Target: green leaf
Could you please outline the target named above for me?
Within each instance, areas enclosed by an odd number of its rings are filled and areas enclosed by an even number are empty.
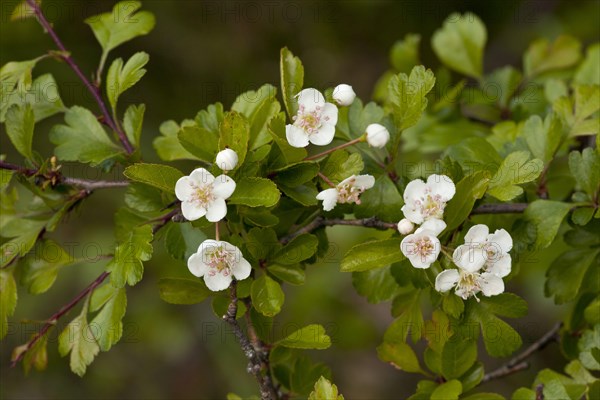
[[[546,274],[547,278],[545,286],[545,292],[547,296],[554,296],[556,304],[561,304],[573,299],[577,296],[582,285],[585,274],[595,263],[597,268],[597,262],[596,257],[598,253],[598,249],[573,249],[562,254],[553,261]]]
[[[383,108],[373,102],[369,102],[363,108],[363,104],[361,100],[357,98],[350,106],[348,109],[348,118],[349,136],[352,138],[357,138],[363,135],[366,131],[367,126],[373,123],[377,123],[381,122],[385,115]],[[337,127],[340,129],[338,123]]]
[[[143,67],[149,62],[149,55],[144,52],[137,52],[123,65],[123,59],[119,58],[115,59],[108,70],[106,82],[106,95],[113,110],[116,110],[119,96],[133,86],[145,75],[146,71]]]
[[[174,193],[176,181],[184,175],[177,169],[166,165],[156,164],[137,163],[131,166],[127,167],[123,173],[130,180],[146,184],[152,186],[168,193]]]
[[[417,34],[408,34],[403,38],[405,39],[395,42],[390,51],[390,62],[396,71],[401,72],[409,73],[414,66],[420,64],[419,57],[419,47],[421,39],[421,36]]]
[[[135,105],[130,105],[126,110],[124,116],[123,124],[123,128],[129,140],[133,145],[138,146],[140,145],[140,139],[142,131],[143,121],[145,110],[145,104],[141,104],[137,106]]]
[[[22,362],[25,375],[27,375],[31,369],[31,367],[38,371],[42,371],[46,369],[48,360],[47,351],[47,347],[48,339],[49,335],[53,328],[51,328],[47,331],[41,336],[35,344],[29,348],[23,357]],[[12,360],[16,359],[15,358],[15,354],[18,348],[19,350],[23,346],[18,346],[13,353]]]
[[[499,154],[489,142],[482,138],[477,137],[473,137],[465,140],[456,145],[452,146],[446,151],[446,155],[460,164],[464,171],[470,173],[482,170],[487,171],[492,175],[498,170],[499,166],[503,161]]]
[[[526,151],[519,151],[511,153],[507,156],[494,176],[490,180],[488,188],[488,193],[501,201],[509,201],[523,193],[523,189],[518,184],[530,182],[534,180],[542,173],[544,166],[543,162],[539,159],[535,159],[528,161],[530,157],[530,153]]]
[[[206,286],[202,280],[198,279],[168,278],[161,278],[158,284],[159,288],[159,292],[161,299],[170,304],[182,304],[187,305],[200,303],[212,294],[210,290]]]
[[[313,389],[320,376],[324,376],[330,379],[331,377],[331,371],[324,363],[313,363],[307,356],[299,356],[296,360],[293,366],[293,371],[290,375],[290,382],[291,390],[295,393],[302,394],[305,398]]]
[[[296,115],[298,106],[296,99],[294,97],[302,90],[304,81],[304,68],[299,58],[293,55],[294,54],[285,47],[281,49],[280,58],[280,74],[282,95],[287,112],[290,119]]]
[[[456,194],[447,205],[444,211],[444,218],[447,225],[446,232],[450,232],[459,226],[467,219],[471,212],[476,201],[482,198],[487,189],[489,180],[489,174],[485,171],[479,171],[471,175],[466,176],[456,184]]]
[[[352,175],[358,174],[363,170],[364,166],[362,158],[359,153],[349,153],[344,150],[335,150],[327,159],[323,168],[322,173],[335,183],[338,183]]]
[[[14,218],[4,223],[1,236],[12,239],[3,243],[0,247],[0,267],[4,267],[10,263],[14,258],[25,256],[34,246],[41,231],[45,228],[47,221],[43,220],[24,219],[20,218]]]
[[[277,116],[273,117],[268,125],[268,131],[277,145],[272,147],[270,158],[270,163],[273,169],[281,168],[293,163],[301,161],[308,156],[306,149],[293,147],[287,142],[286,135],[286,131],[285,114],[280,112]]]
[[[198,158],[192,154],[182,146],[178,137],[178,133],[180,132],[181,128],[174,120],[164,121],[160,126],[159,129],[161,136],[156,137],[153,142],[153,146],[160,158],[165,161],[172,161],[182,159],[187,159],[196,160]]]
[[[405,258],[400,250],[400,238],[393,238],[389,239],[371,241],[359,244],[351,248],[342,259],[341,266],[341,272],[366,271],[383,267],[403,260]]]
[[[245,177],[238,182],[235,191],[228,201],[231,204],[245,205],[251,207],[260,207],[258,206],[271,207],[276,205],[280,197],[280,193],[274,182],[268,179],[255,177]]]
[[[463,386],[463,391],[466,392],[474,388],[480,384],[484,376],[484,368],[482,363],[476,362],[460,379]],[[475,398],[471,400],[476,400]]]
[[[484,90],[489,90],[491,95],[495,96],[498,104],[503,107],[508,107],[511,99],[519,87],[522,81],[522,76],[520,72],[511,66],[507,66],[493,71],[490,75],[485,78],[483,86]]]
[[[59,244],[49,239],[39,242],[32,253],[29,253],[22,261],[22,268],[21,283],[27,286],[30,293],[35,294],[40,294],[46,292],[54,283],[57,277],[59,269],[74,262],[72,255],[68,254]]]
[[[153,14],[147,11],[141,11],[137,12],[141,6],[141,2],[137,1],[123,1],[118,3],[113,7],[112,12],[104,13],[87,18],[84,22],[89,25],[102,48],[104,54],[124,43],[136,37],[148,34],[154,28],[155,22],[155,18]]]
[[[85,302],[80,314],[68,324],[59,336],[58,340],[59,344],[59,354],[63,357],[70,353],[70,367],[73,372],[82,377],[86,373],[87,366],[91,364],[100,349],[96,341],[95,330],[88,324],[87,315],[89,304],[89,298]]]
[[[482,335],[487,353],[493,357],[506,357],[513,353],[522,346],[522,340],[519,334],[508,324],[491,313],[482,309],[478,314],[478,320],[480,324]]]
[[[0,81],[2,93],[3,95],[7,94],[3,91],[7,90],[10,91],[16,87],[22,87],[26,89],[29,88],[32,82],[32,70],[35,66],[43,57],[39,57],[35,59],[23,61],[12,61],[5,64],[0,68]]]
[[[442,302],[442,307],[444,312],[453,318],[458,319],[464,310],[464,301],[458,296],[450,294],[444,296]]]
[[[134,182],[132,182],[127,188],[125,195],[125,204],[131,209],[142,212],[152,212],[161,210],[166,205],[163,200],[162,192],[154,187],[145,184]]]
[[[299,329],[286,337],[276,342],[275,345],[291,348],[302,349],[325,349],[331,347],[331,338],[327,335],[323,326],[316,324],[312,324]]]
[[[388,84],[389,98],[392,108],[394,119],[398,130],[402,131],[414,125],[418,122],[427,106],[428,102],[426,96],[431,90],[435,83],[435,78],[432,71],[421,66],[416,66],[412,70],[409,76],[403,73],[393,76]]]
[[[504,400],[506,399],[502,396],[498,394],[494,393],[476,393],[469,396],[460,398],[463,400]]]
[[[592,45],[587,48],[587,52],[584,61],[580,64],[574,77],[574,82],[578,84],[593,85],[600,85],[600,42]]]
[[[318,241],[317,237],[311,234],[303,234],[294,238],[274,255],[273,262],[285,265],[293,265],[308,259],[316,253],[318,245]]]
[[[391,273],[390,267],[384,267],[382,268],[360,272],[352,272],[352,283],[358,294],[367,298],[368,302],[373,303],[378,303],[391,300],[399,293],[399,287]]]
[[[230,297],[220,296],[214,296],[211,306],[215,315],[220,319],[227,314],[229,306],[231,302]],[[247,308],[245,304],[242,300],[237,300],[237,307],[236,320],[241,318],[247,313]]]
[[[6,120],[5,124],[6,132],[15,147],[19,153],[28,159],[32,159],[32,142],[35,122],[34,117],[34,113],[31,105],[26,103],[25,105],[21,106],[15,104],[9,108],[6,114]]]
[[[281,184],[279,186],[280,190],[288,197],[292,199],[302,205],[307,207],[314,206],[318,204],[318,200],[316,198],[318,192],[314,183],[308,181],[308,183],[293,187]]]
[[[454,70],[461,73],[474,78],[481,78],[483,73],[483,55],[484,49],[487,39],[487,31],[485,26],[481,20],[475,15],[471,13],[466,13],[462,15],[457,13],[453,13],[446,19],[442,28],[436,31],[432,37],[432,47],[436,54],[445,65]]]
[[[192,254],[196,252],[200,243],[207,239],[206,235],[202,230],[194,228],[191,223],[177,223],[173,224],[169,224],[165,229],[165,245],[168,252],[174,259],[181,260],[187,259]]]
[[[533,77],[542,73],[554,70],[567,68],[576,64],[579,60],[581,56],[581,43],[575,38],[566,35],[562,35],[556,38],[554,42],[550,43],[548,39],[543,38],[532,42],[524,55],[523,61],[525,74],[528,77]]]
[[[276,315],[279,313],[284,302],[284,294],[279,283],[264,274],[252,283],[251,293],[252,303],[255,309],[265,316],[271,317]]]
[[[523,127],[523,135],[527,142],[528,147],[536,158],[541,159],[545,164],[552,160],[560,145],[563,137],[562,123],[556,114],[548,114],[544,121],[537,115],[531,116],[525,123]]]
[[[556,201],[546,200],[536,200],[528,205],[524,213],[525,219],[532,223],[536,228],[537,234],[535,244],[536,248],[540,249],[548,247],[553,241],[557,233],[564,218],[571,208],[570,204]]]
[[[16,104],[23,106],[26,104],[31,104],[35,118],[35,123],[65,110],[65,107],[58,91],[58,85],[51,74],[43,74],[35,79],[29,88],[21,85],[16,88],[10,88],[9,82],[8,93],[5,87],[0,87],[0,95],[4,99],[0,104],[0,122],[5,122],[6,113],[11,106]]]
[[[268,125],[271,119],[277,115],[280,111],[280,104],[276,99],[277,89],[269,84],[265,84],[256,91],[249,91],[238,96],[231,108],[232,110],[241,114],[246,118],[250,125],[249,146],[249,150],[254,150],[272,141],[272,137],[268,132]]]
[[[152,229],[150,225],[144,225],[135,227],[128,232],[125,238],[118,243],[115,252],[114,258],[106,267],[107,271],[111,272],[111,281],[112,285],[118,288],[122,287],[126,284],[133,286],[141,280],[143,273],[143,266],[142,261],[148,261],[152,256],[153,248],[151,243],[153,239]]]
[[[528,312],[528,306],[526,301],[520,297],[512,293],[504,293],[490,297],[483,297],[481,300],[481,305],[488,309],[493,313],[502,316],[512,318],[520,318],[526,316]]]
[[[8,331],[8,317],[12,316],[16,308],[17,300],[17,289],[15,280],[12,273],[12,270],[0,269],[0,339],[5,337]]]
[[[536,400],[536,395],[535,391],[532,390],[527,388],[518,388],[512,395],[511,399],[514,400]]]
[[[190,125],[182,126],[178,132],[177,137],[181,145],[185,150],[198,159],[208,162],[213,162],[218,152],[219,145],[218,140],[218,136],[204,128],[195,125]]]
[[[101,351],[107,351],[115,344],[119,341],[122,335],[123,329],[122,319],[126,312],[127,302],[126,292],[124,288],[119,289],[113,288],[109,299],[101,310],[92,321],[90,325],[94,328],[95,337]],[[105,285],[110,287],[112,285]]]
[[[239,160],[237,165],[241,166],[245,159],[248,148],[248,144],[250,136],[250,128],[248,122],[244,116],[236,112],[230,112],[226,114],[220,127],[220,133],[219,148],[221,149],[230,148],[237,153]]]
[[[338,388],[328,380],[324,377],[322,375],[316,383],[315,383],[313,392],[310,393],[308,400],[344,400],[344,396],[338,393]]]
[[[587,147],[581,153],[577,151],[572,151],[569,155],[569,165],[571,172],[579,187],[593,199],[600,189],[600,156],[597,150]]]
[[[465,336],[460,334],[455,334],[447,340],[443,348],[441,356],[441,367],[443,376],[448,380],[459,378],[470,369],[477,359],[477,342],[471,338]]]
[[[459,396],[462,392],[462,385],[460,381],[456,380],[451,380],[445,383],[444,383],[439,386],[432,392],[431,396],[431,400],[458,400]]]
[[[361,204],[354,207],[356,218],[366,218],[375,217],[384,221],[398,221],[403,218],[403,214],[401,210],[401,204],[403,204],[403,199],[396,186],[386,173],[376,179],[374,187],[368,190],[361,195]]]
[[[392,365],[397,369],[412,373],[424,373],[420,365],[417,357],[413,349],[407,344],[401,341],[395,342],[389,342],[385,341],[377,347],[377,352],[379,359]]]
[[[119,146],[111,141],[103,128],[98,121],[95,115],[88,110],[78,106],[73,106],[65,112],[65,120],[68,125],[57,125],[52,128],[50,132],[50,139],[52,143],[56,145],[55,154],[60,160],[67,161],[79,161],[83,163],[89,163],[93,166],[98,165],[112,158],[119,156],[122,152]]]
[[[300,265],[288,265],[270,264],[267,269],[268,272],[273,275],[277,278],[285,282],[289,283],[293,285],[300,285],[304,284],[306,278],[304,269],[302,269]]]
[[[311,162],[299,162],[301,163],[292,164],[277,171],[276,172],[276,180],[277,182],[293,188],[302,185],[302,184],[311,180],[316,176],[319,171],[319,167],[318,164]]]
[[[588,330],[584,331],[578,343],[579,355],[579,359],[585,368],[596,371],[600,370],[600,359],[598,358],[600,347],[600,324],[595,325],[593,330]]]

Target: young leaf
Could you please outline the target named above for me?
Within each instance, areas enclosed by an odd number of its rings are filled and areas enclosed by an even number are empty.
[[[21,106],[16,104],[10,107],[6,114],[6,132],[13,144],[19,153],[28,159],[32,159],[32,142],[35,122],[33,109],[30,104],[27,103]]]
[[[548,71],[566,68],[576,64],[579,60],[581,56],[581,43],[575,38],[565,35],[560,35],[554,42],[550,43],[548,39],[539,39],[533,42],[525,52],[523,62],[526,77],[532,77]]]
[[[364,164],[361,155],[358,153],[349,153],[344,150],[335,150],[327,159],[323,168],[322,173],[335,183],[338,183],[352,175],[359,174],[364,168]]]
[[[123,329],[122,319],[126,313],[127,301],[126,292],[124,288],[112,288],[109,299],[104,305],[102,309],[91,322],[90,326],[94,328],[95,338],[99,346],[101,351],[107,351],[115,344],[119,341],[122,335]],[[104,285],[109,287],[112,285]]]
[[[588,47],[585,60],[580,64],[574,77],[574,82],[578,84],[591,85],[600,85],[600,43],[596,43]]]
[[[129,140],[133,145],[138,146],[140,145],[140,139],[142,131],[143,120],[145,111],[145,104],[141,104],[137,106],[135,105],[130,105],[126,110],[124,115],[123,124],[123,128]]]
[[[535,157],[547,163],[553,158],[561,143],[563,136],[562,123],[556,114],[548,114],[544,121],[537,115],[531,116],[525,123],[523,127],[523,135],[527,142],[529,148]]]
[[[344,257],[341,263],[341,272],[365,271],[386,266],[403,260],[405,258],[400,250],[400,238],[390,238],[392,239],[377,240],[359,244],[351,248]]]
[[[105,269],[111,273],[111,282],[114,287],[120,288],[127,284],[132,286],[141,280],[143,273],[143,265],[142,261],[148,261],[152,256],[153,248],[151,242],[153,238],[152,229],[150,225],[142,225],[129,230],[125,238],[117,244],[114,257]]]
[[[463,390],[461,382],[457,380],[451,380],[444,383],[439,386],[432,392],[430,400],[458,400],[459,397]]]
[[[171,161],[183,159],[197,160],[197,157],[192,154],[182,146],[178,138],[178,134],[182,128],[174,121],[170,120],[162,123],[159,128],[161,135],[155,138],[153,142],[153,146],[160,158],[165,161]]]
[[[556,201],[546,200],[536,200],[528,205],[524,213],[525,219],[529,221],[536,227],[537,233],[535,244],[536,248],[540,249],[548,247],[553,241],[564,218],[571,208],[571,204]]]
[[[471,175],[468,175],[456,184],[456,195],[450,201],[444,211],[444,218],[447,225],[446,232],[450,232],[461,224],[470,214],[476,201],[484,195],[488,186],[489,178],[486,171],[479,171]]]
[[[526,151],[518,151],[512,153],[507,156],[494,176],[490,180],[488,188],[488,193],[501,201],[509,201],[523,193],[523,189],[518,184],[530,182],[536,179],[541,173],[544,167],[543,161],[536,159],[528,161],[530,157],[530,153]]]
[[[421,36],[417,34],[407,34],[403,40],[399,40],[395,42],[390,51],[390,60],[392,65],[397,72],[409,73],[413,67],[420,64],[419,57],[419,47],[421,39]]]
[[[471,13],[466,13],[462,15],[455,13],[449,16],[445,21],[443,27],[435,32],[432,38],[432,47],[436,54],[445,65],[454,70],[474,78],[481,78],[483,73],[483,55],[484,49],[487,39],[487,31],[485,26],[481,20],[475,15]]]
[[[176,181],[184,175],[177,169],[166,165],[156,164],[137,163],[126,168],[123,174],[131,180],[149,185],[157,188],[168,193],[174,193]]]
[[[252,207],[260,207],[258,206],[270,207],[274,206],[279,201],[280,193],[274,182],[268,179],[255,177],[247,177],[241,179],[237,184],[235,191],[229,200],[229,204],[235,204],[244,205]]]
[[[22,262],[22,268],[21,283],[27,286],[29,292],[33,294],[40,294],[46,292],[54,283],[57,277],[59,269],[74,262],[72,255],[68,254],[59,244],[49,239],[38,242],[34,251],[26,256]]]
[[[26,87],[20,86],[14,89],[6,90],[6,87],[0,87],[0,94],[4,100],[0,104],[0,122],[5,122],[6,112],[14,104],[20,105],[31,104],[36,122],[66,110],[58,91],[58,85],[51,74],[43,74],[35,79],[30,87]]]
[[[251,292],[252,304],[257,311],[266,316],[272,317],[278,314],[281,310],[284,300],[284,294],[279,283],[264,274],[252,283]]]
[[[582,152],[574,151],[569,154],[569,165],[571,172],[579,187],[593,199],[600,189],[600,156],[597,150],[587,147]]]
[[[277,89],[269,84],[265,84],[256,91],[249,91],[238,96],[231,109],[241,114],[246,118],[250,125],[249,146],[249,150],[254,150],[272,141],[272,137],[268,132],[268,125],[271,119],[277,115],[280,111],[280,104],[276,99]]]
[[[96,341],[95,330],[88,324],[87,317],[89,302],[89,298],[85,302],[80,314],[66,326],[59,336],[59,353],[63,357],[70,353],[70,368],[77,375],[82,376],[85,374],[87,367],[92,362],[99,351],[99,347]]]
[[[421,66],[416,66],[412,70],[409,76],[403,73],[393,76],[388,85],[389,97],[392,107],[394,119],[398,130],[402,131],[414,125],[418,122],[427,106],[428,101],[426,96],[431,90],[435,83],[435,78],[432,71]]]
[[[1,269],[0,272],[0,339],[4,338],[8,331],[8,317],[12,316],[16,308],[17,300],[17,290],[16,283],[11,270]]]
[[[578,295],[588,268],[598,267],[598,262],[597,258],[598,253],[598,249],[573,249],[562,254],[553,261],[546,274],[547,278],[545,285],[545,292],[547,296],[554,296],[555,304],[561,304],[574,299]]]
[[[191,125],[182,126],[176,136],[184,150],[194,156],[194,158],[208,162],[213,162],[218,151],[219,147],[219,140],[217,135],[200,126],[195,124]]]
[[[89,163],[93,166],[98,165],[109,159],[114,158],[120,155],[122,151],[117,145],[110,140],[104,129],[95,116],[88,110],[82,107],[74,106],[66,111],[65,116],[66,125],[57,125],[52,128],[50,132],[50,140],[56,145],[55,154],[58,158],[64,161],[79,161],[83,163]]]
[[[352,272],[352,283],[358,294],[366,297],[368,302],[373,303],[378,303],[391,300],[399,293],[400,288],[391,272],[390,267],[385,267],[361,272]]]
[[[293,55],[294,54],[285,47],[281,49],[280,58],[280,74],[282,95],[287,112],[290,119],[296,115],[298,106],[297,102],[294,97],[302,90],[304,81],[304,68],[299,58]]]
[[[323,326],[316,324],[312,324],[299,329],[286,337],[276,342],[275,345],[291,348],[302,349],[325,349],[331,347],[331,338],[327,335]]]
[[[159,292],[161,299],[168,303],[173,304],[188,305],[200,303],[212,294],[201,279],[166,278],[159,279]]]
[[[338,393],[338,388],[328,380],[324,377],[322,375],[316,383],[315,383],[313,392],[310,393],[308,400],[344,400],[344,396]]]
[[[242,165],[245,159],[246,154],[248,150],[248,143],[250,136],[250,128],[248,122],[244,116],[236,112],[230,112],[226,114],[220,127],[220,132],[219,149],[231,148],[233,150],[237,153],[239,159],[238,166]]]
[[[455,334],[447,340],[443,348],[441,356],[441,367],[443,376],[448,380],[460,378],[465,372],[470,369],[477,359],[477,342],[471,338],[470,338],[460,334]]]
[[[407,344],[401,341],[395,342],[387,342],[385,341],[377,347],[377,353],[380,360],[391,364],[397,369],[412,373],[424,373],[420,365],[417,357],[413,349]]]
[[[143,67],[149,62],[149,55],[144,52],[135,53],[124,65],[121,58],[115,59],[108,70],[106,82],[106,95],[113,110],[116,110],[119,96],[133,86],[145,75],[146,71]]]

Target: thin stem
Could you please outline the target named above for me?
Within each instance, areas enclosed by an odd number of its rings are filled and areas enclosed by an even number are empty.
[[[296,237],[302,234],[311,232],[321,227],[326,226],[344,225],[351,226],[356,226],[369,227],[383,230],[388,229],[397,229],[397,224],[388,222],[381,221],[376,218],[370,218],[350,220],[340,219],[326,219],[320,216],[315,218],[312,222],[292,233],[280,239],[280,242],[284,244],[287,243]]]
[[[215,239],[216,241],[220,241],[220,235],[219,226],[219,222],[216,222],[215,225]]]
[[[88,180],[76,178],[69,178],[67,177],[62,180],[62,183],[73,186],[77,186],[90,191],[97,189],[108,188],[118,188],[127,187],[130,183],[127,181],[98,181]]]
[[[94,98],[100,108],[106,123],[112,130],[116,132],[127,154],[132,154],[134,149],[126,135],[117,125],[110,115],[97,87],[96,87],[88,80],[74,60],[46,18],[35,0],[26,0],[28,4],[34,12],[40,24],[50,36],[57,46],[63,53],[60,57],[67,63],[83,83]]]
[[[325,156],[337,150],[345,148],[355,144],[361,142],[365,141],[365,135],[340,145],[327,150],[321,153],[311,156],[305,158],[304,160],[306,161],[315,160]]]
[[[510,203],[506,204],[502,203],[496,204],[484,204],[472,210],[471,215],[486,214],[501,214],[520,213],[524,212],[528,205],[527,203]]]
[[[318,176],[326,182],[330,187],[335,188],[336,186],[329,178],[320,172],[318,172]]]
[[[525,360],[544,348],[550,343],[558,340],[558,333],[562,326],[562,323],[557,323],[549,331],[536,341],[524,351],[509,361],[509,362],[495,370],[485,375],[480,383],[485,383],[489,381],[503,377],[527,368],[529,365]]]
[[[0,169],[11,170],[28,177],[35,175],[38,171],[35,169],[31,169],[10,163],[3,161],[0,160]]]

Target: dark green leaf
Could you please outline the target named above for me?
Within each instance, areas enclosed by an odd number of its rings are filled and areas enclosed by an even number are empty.
[[[172,304],[182,304],[187,305],[200,303],[210,296],[212,292],[208,289],[202,280],[198,279],[168,278],[161,278],[158,283],[160,296],[165,302]]]
[[[143,183],[152,186],[169,193],[174,193],[176,181],[184,175],[177,169],[166,165],[139,163],[131,166],[127,167],[123,173],[128,178],[134,181]]]
[[[253,281],[251,292],[252,303],[255,309],[265,316],[273,317],[279,313],[284,302],[284,294],[279,283],[272,279],[266,275],[264,275]]]
[[[372,241],[356,245],[347,252],[341,263],[341,272],[365,271],[386,266],[403,260],[404,257],[400,250],[400,238],[392,238],[390,239]]]

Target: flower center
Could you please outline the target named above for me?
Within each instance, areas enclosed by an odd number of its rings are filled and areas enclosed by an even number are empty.
[[[446,203],[442,200],[440,195],[432,195],[428,193],[419,200],[415,201],[416,208],[420,209],[421,213],[426,221],[433,218],[442,219],[444,210]]]
[[[313,111],[306,111],[305,105],[300,105],[297,115],[293,117],[294,125],[302,129],[306,133],[310,135],[317,133],[319,128],[321,127],[322,119],[326,121],[330,118],[328,117],[322,118],[321,114],[322,110],[320,106],[317,106]]]
[[[195,189],[191,197],[191,201],[195,203],[199,206],[205,208],[214,200],[213,190],[212,185],[205,185],[201,186],[195,186],[194,189]]]
[[[359,197],[366,189],[365,187],[361,187],[355,186],[355,180],[354,178],[347,182],[343,184],[337,185],[338,197],[338,203],[352,203],[361,204],[361,201]]]
[[[459,281],[457,285],[460,289],[461,297],[466,300],[468,297],[473,296],[479,301],[475,295],[481,290],[480,285],[478,281],[479,274],[466,272],[461,270],[460,275]]]
[[[206,263],[209,267],[208,275],[213,276],[219,273],[224,276],[228,276],[231,272],[231,268],[235,261],[235,254],[226,250],[221,246],[206,253],[207,260]]]

